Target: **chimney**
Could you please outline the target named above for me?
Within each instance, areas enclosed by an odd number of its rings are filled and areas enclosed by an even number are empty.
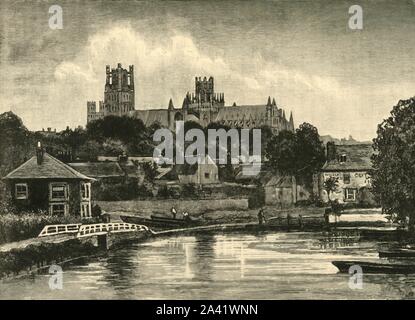
[[[44,152],[40,141],[38,141],[36,150],[37,164],[40,165],[42,164],[43,160]]]
[[[336,147],[334,142],[330,141],[326,143],[326,153],[327,161],[331,161],[336,159]]]

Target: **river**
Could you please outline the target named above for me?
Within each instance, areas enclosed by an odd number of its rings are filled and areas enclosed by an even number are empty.
[[[104,256],[78,260],[69,264],[63,265],[63,288],[59,290],[51,290],[48,285],[50,276],[48,273],[29,275],[1,282],[0,299],[393,299],[414,298],[415,286],[415,276],[393,275],[363,275],[363,289],[349,289],[349,274],[339,274],[330,261],[354,259],[377,260],[376,241],[361,241],[356,237],[338,238],[318,232],[273,232],[252,234],[209,234],[152,239],[145,242],[131,244],[120,249],[110,251]]]

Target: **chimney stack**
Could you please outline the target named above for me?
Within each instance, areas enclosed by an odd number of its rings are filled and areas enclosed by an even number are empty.
[[[331,161],[336,159],[336,147],[334,142],[330,141],[326,143],[326,153],[327,161]]]
[[[37,164],[40,165],[42,164],[43,160],[44,152],[40,141],[38,141],[36,150]]]

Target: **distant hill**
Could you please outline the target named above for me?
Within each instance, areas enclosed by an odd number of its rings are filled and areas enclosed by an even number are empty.
[[[349,138],[340,138],[342,139],[335,138],[329,135],[324,135],[320,136],[320,138],[321,142],[322,141],[324,145],[328,142],[333,142],[337,145],[349,145],[368,144],[372,144],[372,141],[361,141],[355,140],[350,134]]]

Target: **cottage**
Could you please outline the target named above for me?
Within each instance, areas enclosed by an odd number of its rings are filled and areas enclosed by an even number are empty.
[[[215,163],[209,155],[206,155],[204,159],[204,163],[198,163],[190,166],[185,164],[180,166],[176,165],[178,176],[179,182],[182,184],[188,184],[190,183],[199,185],[219,183],[218,168]]]
[[[332,142],[327,142],[327,160],[318,174],[314,177],[314,189],[316,193],[320,195],[320,199],[324,202],[328,202],[328,196],[327,192],[324,188],[324,182],[331,177],[337,178],[337,186],[336,190],[330,193],[330,200],[337,200],[341,203],[356,203],[375,204],[372,193],[370,192],[371,186],[371,179],[369,173],[372,167],[371,156],[373,152],[372,144],[340,145],[336,145]]]
[[[87,218],[91,217],[91,182],[95,180],[79,172],[50,155],[43,150],[39,144],[34,156],[3,178],[6,181],[11,194],[12,200],[18,209],[22,210],[43,210],[47,211],[52,215],[77,215],[83,218]]]
[[[191,184],[200,185],[220,183],[218,171],[218,167],[212,158],[206,154],[204,163],[197,163],[192,165],[186,164],[175,164],[174,166],[165,168],[158,168],[159,173],[155,178],[158,184],[171,184],[175,183],[182,184]]]

